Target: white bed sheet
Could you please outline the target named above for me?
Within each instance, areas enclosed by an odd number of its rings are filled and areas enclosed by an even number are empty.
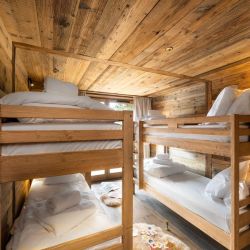
[[[96,141],[74,142],[46,143],[41,143],[33,144],[35,143],[21,144],[16,144],[6,145],[2,146],[2,155],[5,156],[17,155],[38,154],[45,153],[68,152],[81,151],[92,150],[115,149],[122,147],[122,140],[106,140],[104,141]],[[111,123],[73,123],[60,123],[38,124],[29,124],[19,123],[8,123],[2,124],[2,131],[22,131],[55,130],[121,130],[122,128],[119,124]]]
[[[33,215],[31,207],[32,203],[42,201],[62,192],[73,190],[78,190],[81,192],[91,192],[83,176],[78,182],[52,185],[47,185],[43,184],[43,179],[34,180],[32,184],[28,198],[19,218],[15,225],[14,235],[8,245],[7,250],[36,250],[46,248],[90,234],[94,233],[120,225],[121,221],[120,216],[110,217],[103,209],[98,199],[94,197],[92,201],[97,205],[97,212],[71,231],[61,236],[57,236],[51,232],[46,231],[37,221]],[[101,244],[93,248],[96,249],[101,249],[102,244]],[[111,242],[105,242],[104,245],[108,245]],[[115,242],[119,242],[118,238]],[[116,212],[120,214],[119,210]]]
[[[213,141],[218,142],[222,142],[227,143],[225,142],[230,142],[230,136],[207,135],[201,134],[195,134],[175,133],[165,133],[153,132],[155,133],[150,133],[147,135],[155,135],[159,136],[163,138],[169,138],[184,139],[203,140]],[[199,125],[190,125],[180,126],[180,128],[188,128],[211,129],[222,129],[227,127],[227,125],[223,124],[212,124],[206,125],[203,124]],[[240,139],[241,142],[245,142],[248,141],[248,136],[241,136]],[[169,126],[152,126],[155,128],[166,128]],[[247,126],[243,126],[241,127],[247,128]]]
[[[204,190],[206,186],[210,179],[200,175],[187,171],[186,172],[179,174],[174,175],[163,178],[157,178],[149,175],[145,173],[145,181],[151,186],[163,195],[171,199],[182,206],[188,209],[197,214],[216,226],[227,232],[231,231],[230,230],[229,225],[230,211],[226,207],[223,201],[214,201],[210,199],[204,195]]]

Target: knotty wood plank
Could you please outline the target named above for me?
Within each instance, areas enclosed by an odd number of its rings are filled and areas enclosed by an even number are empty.
[[[64,243],[51,247],[45,249],[49,250],[74,250],[85,249],[102,243],[113,239],[118,237],[122,235],[122,226],[119,226],[109,229],[89,235],[73,240]]]
[[[123,154],[121,149],[108,149],[106,150],[100,150],[84,151],[74,152],[56,153],[52,153],[33,155],[4,156],[0,156],[0,183],[12,181],[46,177],[50,176],[71,174],[76,173],[89,172],[94,170],[107,169],[113,168],[119,166],[123,165]]]
[[[0,131],[0,138],[1,144],[20,143],[25,143],[58,142],[86,141],[103,140],[114,140],[123,139],[123,132],[118,130],[78,130],[80,131],[74,130],[63,130],[61,131],[56,130],[52,131]]]
[[[199,82],[203,81],[205,82],[209,82],[209,81],[205,79],[201,79],[185,75],[167,71],[165,70],[155,69],[144,67],[128,64],[114,61],[110,60],[101,59],[84,55],[80,55],[66,52],[59,50],[53,50],[27,44],[15,42],[16,43],[14,43],[16,47],[28,50],[34,51],[38,51],[51,54],[58,55],[80,59],[93,62],[103,63],[107,65],[111,65],[114,66],[127,68],[141,71],[148,72],[161,75],[170,76],[182,79],[186,79],[195,81]]]
[[[212,154],[224,156],[230,156],[230,143],[226,143],[209,141],[200,140],[184,139],[164,138],[160,138],[156,136],[154,136],[144,135],[144,142],[147,142],[152,144],[163,145],[167,146],[172,147],[180,148],[199,153]]]
[[[64,119],[69,119],[104,120],[123,120],[123,111],[103,110],[92,110],[64,108],[38,107],[27,106],[11,105],[0,105],[0,117],[5,118],[37,118],[41,118]]]

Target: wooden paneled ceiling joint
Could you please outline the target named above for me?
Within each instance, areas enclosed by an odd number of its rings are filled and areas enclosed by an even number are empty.
[[[48,54],[61,56],[69,58],[73,58],[77,59],[91,62],[100,63],[110,66],[114,66],[123,68],[128,69],[136,70],[148,73],[158,74],[158,75],[174,77],[174,78],[186,80],[190,80],[194,82],[198,82],[211,83],[211,81],[204,79],[176,73],[164,70],[157,69],[139,66],[134,65],[110,60],[93,57],[85,55],[81,55],[64,51],[62,50],[55,50],[29,44],[17,42],[13,42],[12,44],[13,48],[13,75],[15,71],[15,68],[16,48],[30,51],[34,51],[43,53]],[[15,77],[13,77],[12,90],[15,91]]]

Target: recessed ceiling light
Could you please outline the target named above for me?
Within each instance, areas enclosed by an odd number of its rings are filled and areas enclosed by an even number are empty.
[[[173,49],[172,45],[171,47],[167,47],[166,50],[167,51],[172,51]]]

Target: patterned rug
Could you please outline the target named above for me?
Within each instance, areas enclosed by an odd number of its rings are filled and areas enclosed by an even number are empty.
[[[137,223],[133,225],[133,249],[136,250],[190,250],[190,249],[187,245],[177,238],[175,237],[170,234],[164,232],[161,228],[154,225],[151,225],[143,223]]]

